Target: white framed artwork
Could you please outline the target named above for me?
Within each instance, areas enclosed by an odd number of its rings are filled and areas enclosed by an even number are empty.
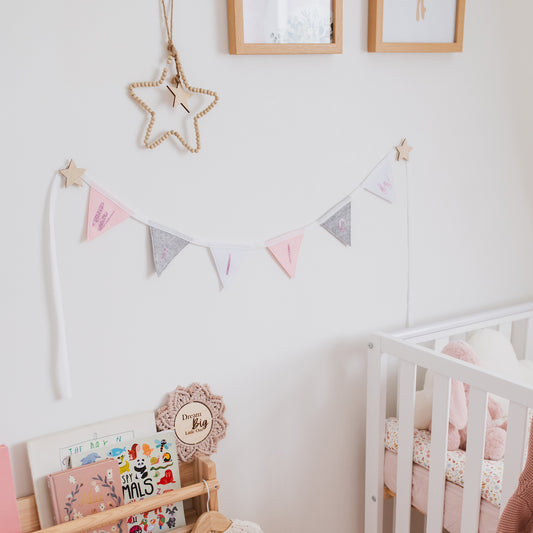
[[[313,53],[342,53],[342,0],[228,0],[229,49],[231,54],[290,54]]]
[[[294,43],[307,44],[324,44],[332,42],[332,0],[243,0],[244,43],[261,43],[284,44]]]
[[[368,50],[372,52],[462,52],[463,41],[465,0],[369,0],[369,17]]]

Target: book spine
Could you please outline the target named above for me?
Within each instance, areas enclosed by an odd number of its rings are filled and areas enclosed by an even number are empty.
[[[48,476],[48,484],[50,496],[54,518],[55,524],[61,524],[60,518],[61,514],[60,512],[59,505],[56,493],[56,489],[54,480],[54,476]]]
[[[21,528],[11,467],[8,448],[2,444],[0,447],[0,512],[2,531],[5,533],[21,533]]]

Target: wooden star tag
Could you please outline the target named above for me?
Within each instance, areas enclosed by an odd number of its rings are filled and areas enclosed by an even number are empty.
[[[193,119],[196,142],[194,147],[188,143],[182,135],[176,130],[168,130],[156,139],[151,139],[152,130],[156,120],[156,113],[150,106],[135,93],[135,89],[141,87],[159,87],[165,82],[168,72],[168,67],[164,68],[160,77],[158,80],[149,82],[138,82],[130,84],[128,88],[130,96],[150,115],[150,120],[146,130],[143,142],[147,149],[151,149],[155,148],[172,135],[191,153],[198,153],[201,147],[200,142],[200,134],[198,120],[211,111],[218,102],[219,98],[216,92],[209,90],[190,86],[187,81],[180,62],[174,47],[172,45],[172,54],[167,59],[167,64],[176,62],[177,78],[180,80],[177,87],[167,86],[173,96],[173,106],[182,105],[189,113],[189,109],[185,106],[192,93],[208,95],[214,97],[209,105],[194,115]]]
[[[68,187],[72,185],[83,186],[83,182],[82,177],[86,170],[82,168],[78,168],[75,164],[73,160],[71,160],[67,168],[59,170],[60,172],[65,178],[65,187]]]
[[[180,104],[189,114],[190,112],[187,106],[188,106],[188,100],[192,95],[184,90],[181,84],[178,83],[177,87],[174,87],[167,85],[167,89],[170,91],[173,96],[173,100],[172,107],[176,107]]]
[[[395,147],[397,151],[397,161],[402,160],[409,161],[409,154],[410,152],[413,148],[406,143],[406,139],[404,139],[401,144]]]

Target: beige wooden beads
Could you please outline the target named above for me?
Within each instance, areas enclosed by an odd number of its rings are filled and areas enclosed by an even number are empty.
[[[176,137],[181,144],[191,153],[198,153],[201,147],[200,134],[198,120],[211,111],[218,102],[219,98],[216,92],[209,90],[190,86],[185,75],[175,47],[171,43],[168,48],[170,53],[167,59],[167,64],[171,64],[174,60],[176,69],[176,81],[184,86],[189,92],[194,93],[201,94],[214,97],[212,102],[205,108],[196,114],[193,118],[195,137],[196,142],[194,147],[189,144],[180,133],[175,130],[169,130],[155,140],[150,140],[154,124],[156,120],[156,113],[150,106],[135,93],[134,89],[148,87],[157,87],[162,85],[167,77],[168,73],[168,67],[164,68],[159,79],[155,81],[145,82],[137,82],[130,84],[128,88],[130,96],[144,109],[150,114],[150,120],[144,138],[144,145],[149,149],[155,148],[168,138],[172,136]]]

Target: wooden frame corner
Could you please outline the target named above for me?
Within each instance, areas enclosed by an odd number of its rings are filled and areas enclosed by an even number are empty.
[[[431,42],[427,43],[405,42],[383,42],[383,4],[384,0],[369,0],[368,23],[368,52],[463,52],[463,42],[465,11],[465,0],[457,0],[454,42],[448,43]]]
[[[310,44],[298,43],[283,44],[269,43],[244,43],[244,36],[243,0],[227,0],[229,53],[233,55],[257,55],[306,54],[340,54],[343,50],[342,46],[343,42],[342,33],[342,4],[343,0],[332,0],[333,20],[333,38],[331,43],[314,43]]]

